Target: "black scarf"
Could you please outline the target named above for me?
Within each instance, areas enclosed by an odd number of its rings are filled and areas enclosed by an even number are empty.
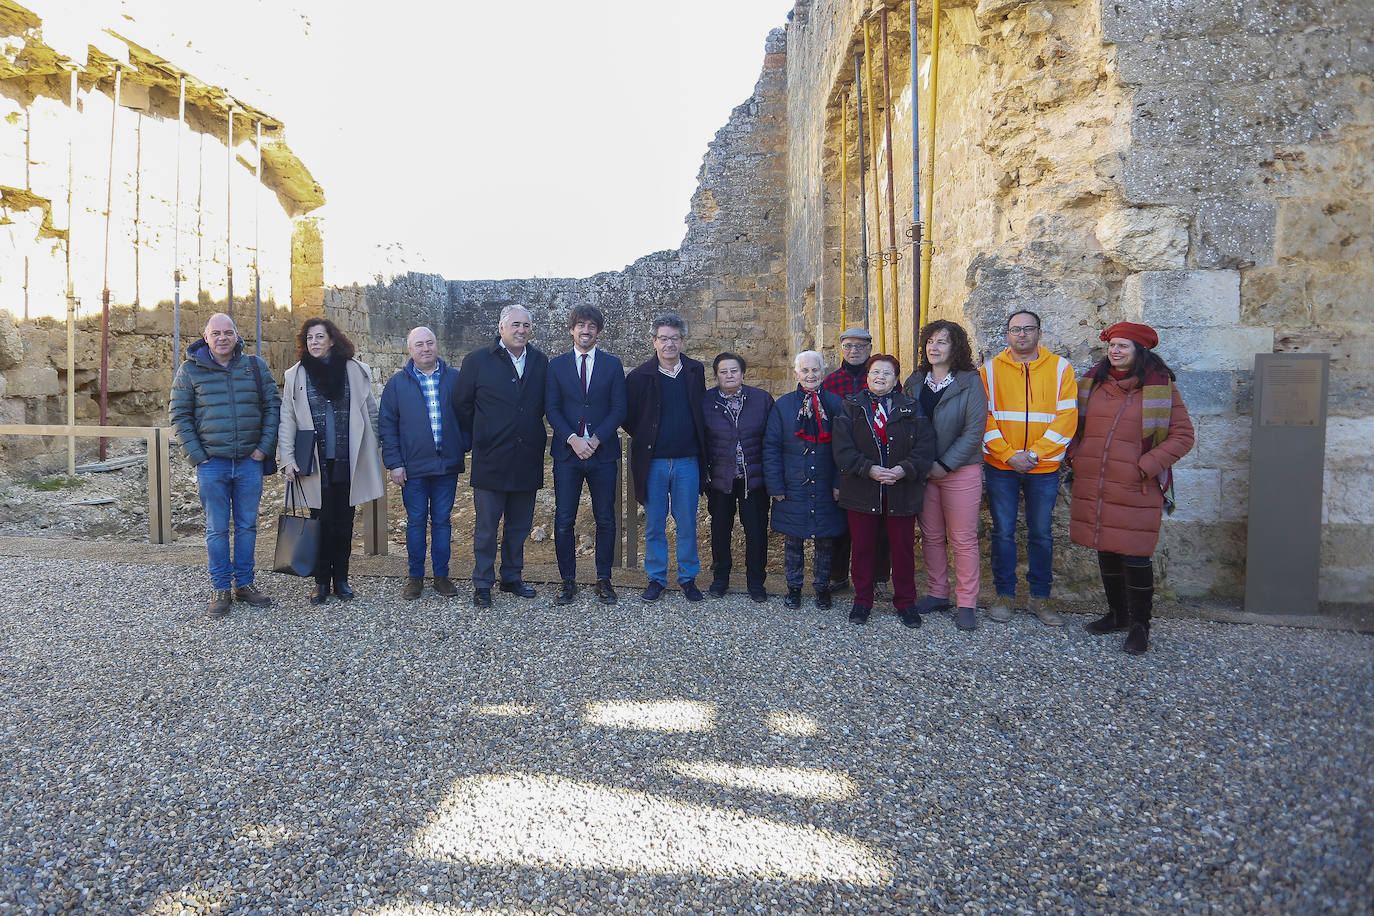
[[[301,363],[315,389],[328,400],[337,403],[345,397],[345,376],[348,360],[335,357],[332,352],[323,359],[317,359],[307,352],[301,355]]]

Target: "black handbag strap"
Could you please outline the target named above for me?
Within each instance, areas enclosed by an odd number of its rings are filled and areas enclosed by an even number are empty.
[[[309,516],[309,509],[299,474],[296,474],[292,482],[284,490],[284,510],[287,515],[297,515],[299,510],[303,510],[305,517]],[[299,503],[295,500],[298,491],[300,496]]]

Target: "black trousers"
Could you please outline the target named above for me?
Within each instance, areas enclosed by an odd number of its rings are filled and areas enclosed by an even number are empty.
[[[745,536],[746,583],[750,590],[762,589],[765,583],[768,546],[768,516],[770,501],[765,489],[761,486],[750,493],[746,493],[744,480],[736,479],[731,493],[723,493],[713,489],[708,489],[708,508],[711,518],[711,536],[713,583],[728,583],[733,566],[731,544],[734,523],[737,513]]]
[[[315,576],[318,585],[325,586],[347,582],[356,508],[349,504],[350,485],[346,480],[321,487],[321,508],[311,510],[311,516],[320,520],[320,549]]]

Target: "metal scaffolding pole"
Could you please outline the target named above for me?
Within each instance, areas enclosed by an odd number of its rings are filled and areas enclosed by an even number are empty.
[[[179,81],[179,97],[176,151],[174,219],[173,252],[174,307],[173,332],[173,368],[174,374],[179,367],[181,354],[180,341],[181,270],[179,256],[179,226],[181,202],[182,143],[185,114],[186,80],[182,76]]]
[[[933,244],[929,238],[932,234],[933,196],[935,184],[935,145],[938,92],[938,74],[940,39],[939,30],[940,0],[934,0],[932,13],[931,64],[929,89],[928,126],[928,177],[931,185],[925,197],[924,221],[927,238],[922,252],[921,279],[921,304],[920,313],[924,322],[929,310],[930,278]]]
[[[923,224],[921,216],[921,203],[919,161],[919,135],[918,56],[918,0],[910,0],[909,6],[910,28],[910,46],[909,75],[911,91],[912,205],[912,223],[909,233],[912,240],[912,267],[913,301],[917,303],[918,313],[917,334],[926,325],[927,318],[922,290],[920,261],[923,248]]]
[[[874,334],[877,344],[876,352],[887,353],[887,347],[885,331],[886,321],[884,264],[885,256],[882,241],[882,225],[881,194],[879,186],[879,149],[877,141],[877,118],[874,100],[874,82],[872,53],[868,23],[865,19],[861,24],[863,32],[865,51],[864,69],[866,81],[867,106],[869,126],[870,154],[872,161],[875,219],[874,249],[877,275],[877,305],[876,330],[870,326],[869,331]]]
[[[99,426],[105,426],[107,419],[108,381],[109,315],[110,294],[108,274],[115,140],[117,113],[120,101],[122,69],[116,65],[113,92],[107,182],[107,195],[105,215],[105,239],[103,265],[99,408]],[[105,460],[107,440],[101,436],[98,447],[99,460]]]
[[[865,329],[869,323],[868,236],[867,231],[865,166],[866,164],[863,128],[863,112],[864,104],[862,84],[862,55],[855,54],[855,89],[857,150],[860,174],[860,198],[861,256],[860,260]]]
[[[226,169],[226,274],[227,288],[226,311],[232,321],[234,313],[232,263],[232,185],[233,163],[233,129],[234,111],[231,103],[228,107],[227,118],[228,123]]]
[[[72,278],[72,254],[74,198],[74,151],[76,143],[77,121],[77,98],[79,87],[78,71],[74,69],[70,72],[67,196],[66,283],[67,313],[67,348],[66,359],[67,381],[67,426],[75,426],[75,341],[76,301]],[[68,435],[68,476],[75,476],[75,436]]]
[[[260,283],[259,252],[260,248],[259,225],[260,194],[262,182],[262,144],[261,120],[256,123],[256,149],[257,153],[255,194],[254,195],[254,257],[253,262],[255,310],[255,351],[260,357],[263,353],[262,338],[262,317]]]
[[[842,102],[841,159],[841,225],[840,286],[840,331],[847,329],[847,301],[848,241],[847,224],[848,202],[848,182],[847,173],[848,151],[847,133],[849,121],[848,114],[848,95],[847,92]]]
[[[899,336],[900,323],[897,264],[899,253],[896,247],[895,202],[895,190],[891,111],[892,105],[889,59],[888,20],[888,11],[885,6],[881,12],[881,26],[883,70],[885,134],[889,243],[886,254],[891,263],[891,305],[888,318],[891,328],[892,353],[900,348]]]

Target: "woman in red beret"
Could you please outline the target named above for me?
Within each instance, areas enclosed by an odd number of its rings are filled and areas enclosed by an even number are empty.
[[[1106,329],[1099,338],[1107,343],[1107,355],[1079,379],[1079,425],[1066,457],[1073,472],[1070,535],[1073,542],[1096,550],[1108,607],[1107,613],[1085,627],[1093,635],[1129,630],[1122,649],[1133,656],[1147,651],[1154,589],[1152,555],[1157,544],[1163,512],[1173,510],[1172,466],[1194,446],[1194,429],[1175,383],[1173,371],[1152,351],[1159,341],[1155,330],[1144,324],[1120,322]]]

